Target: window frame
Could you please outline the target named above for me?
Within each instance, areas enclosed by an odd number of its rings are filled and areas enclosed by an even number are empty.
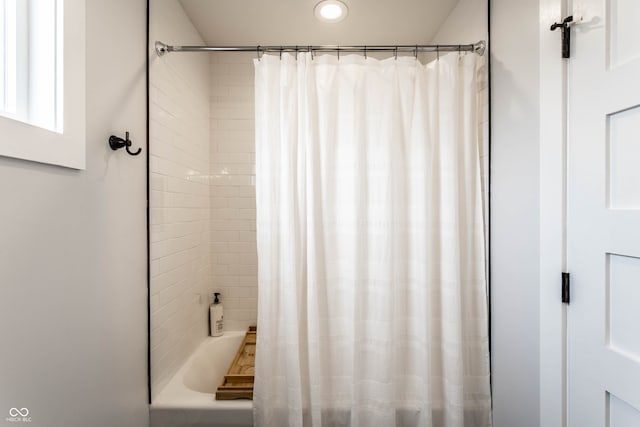
[[[57,97],[58,113],[61,117],[61,132],[49,130],[4,116],[0,116],[0,156],[4,156],[77,169],[86,169],[85,126],[85,0],[57,0],[62,2],[61,31],[57,32],[62,35],[62,67],[58,66],[57,75],[59,79],[62,73],[61,86],[62,97]]]

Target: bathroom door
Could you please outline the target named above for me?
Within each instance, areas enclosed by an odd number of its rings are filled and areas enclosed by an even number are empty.
[[[574,27],[572,53],[569,65],[568,217],[568,266],[572,277],[571,302],[568,308],[568,412],[569,426],[582,427],[594,426],[629,427],[640,426],[640,43],[640,2],[636,0],[574,0],[574,17],[582,17],[583,22]]]

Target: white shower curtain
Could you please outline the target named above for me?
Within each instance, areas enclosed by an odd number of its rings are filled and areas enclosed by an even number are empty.
[[[410,56],[378,60],[355,55],[341,56],[267,55],[255,61],[257,236],[259,265],[258,332],[253,419],[257,426],[351,426],[368,427],[401,426],[467,427],[490,426],[488,318],[476,89],[477,54],[449,54],[424,66]]]

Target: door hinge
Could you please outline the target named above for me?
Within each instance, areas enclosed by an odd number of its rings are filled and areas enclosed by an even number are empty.
[[[562,272],[562,303],[569,304],[570,304],[570,273],[566,272]]]
[[[552,24],[550,28],[551,31],[555,31],[557,28],[561,28],[562,32],[562,58],[570,58],[570,36],[571,32],[570,28],[572,24],[573,20],[573,16],[568,16],[561,22]]]

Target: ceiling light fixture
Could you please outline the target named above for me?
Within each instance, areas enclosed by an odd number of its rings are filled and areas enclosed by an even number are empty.
[[[348,9],[345,3],[341,1],[337,0],[323,0],[316,5],[314,9],[315,16],[320,20],[325,22],[329,22],[333,23],[342,21],[346,17],[348,13]]]

